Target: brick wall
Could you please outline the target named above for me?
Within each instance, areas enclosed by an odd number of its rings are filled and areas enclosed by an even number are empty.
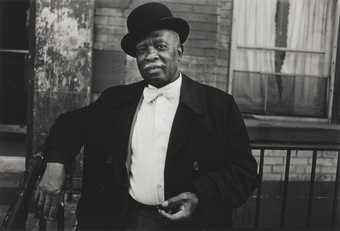
[[[209,85],[214,86],[223,90],[227,90],[229,58],[229,47],[231,36],[232,6],[232,0],[160,0],[172,10],[174,15],[186,19],[192,28],[188,39],[184,47],[184,55],[181,70],[192,78]],[[120,46],[120,40],[126,33],[126,19],[131,10],[137,6],[151,0],[132,0],[128,1],[118,0],[97,0],[95,11],[94,48],[94,70],[93,89],[94,93],[99,93],[108,86],[124,83],[129,83],[140,80],[140,76],[134,59],[122,52]]]
[[[283,150],[266,150],[264,154],[263,177],[263,181],[283,181],[285,174],[286,154],[287,152]],[[289,175],[289,181],[310,181],[312,166],[313,151],[297,151],[291,150],[291,157]],[[334,151],[317,151],[317,157],[315,175],[315,181],[320,182],[333,182],[335,181],[337,165],[337,153]],[[260,150],[254,150],[253,153],[259,163],[260,154]]]

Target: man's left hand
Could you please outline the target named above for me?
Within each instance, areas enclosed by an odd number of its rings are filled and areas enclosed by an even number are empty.
[[[184,192],[163,202],[159,211],[162,215],[170,220],[174,221],[178,221],[183,220],[190,218],[193,214],[198,204],[199,200],[197,196],[193,193],[189,192]]]

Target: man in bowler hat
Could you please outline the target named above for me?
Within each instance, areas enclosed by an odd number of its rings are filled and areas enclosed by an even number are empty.
[[[54,218],[56,210],[56,206],[60,197],[65,177],[65,171],[82,146],[84,147],[84,160],[81,196],[77,209],[78,230],[210,230],[223,229],[231,225],[232,209],[244,203],[257,185],[257,164],[250,151],[247,132],[240,113],[232,97],[223,91],[195,82],[178,69],[184,52],[183,45],[189,34],[189,25],[185,20],[173,16],[171,12],[165,5],[158,3],[146,3],[134,9],[128,17],[127,22],[128,32],[121,41],[121,47],[129,55],[135,58],[143,81],[128,85],[111,87],[104,91],[97,101],[83,108],[60,115],[52,127],[44,147],[48,161],[47,166],[36,193],[38,211],[47,218]]]

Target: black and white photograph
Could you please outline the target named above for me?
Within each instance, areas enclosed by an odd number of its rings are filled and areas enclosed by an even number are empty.
[[[340,0],[0,0],[0,231],[338,231],[340,227]]]

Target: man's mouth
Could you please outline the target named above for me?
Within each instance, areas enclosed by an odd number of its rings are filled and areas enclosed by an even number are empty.
[[[149,72],[158,71],[163,69],[163,67],[158,65],[148,65],[143,68],[145,72],[146,71]]]

